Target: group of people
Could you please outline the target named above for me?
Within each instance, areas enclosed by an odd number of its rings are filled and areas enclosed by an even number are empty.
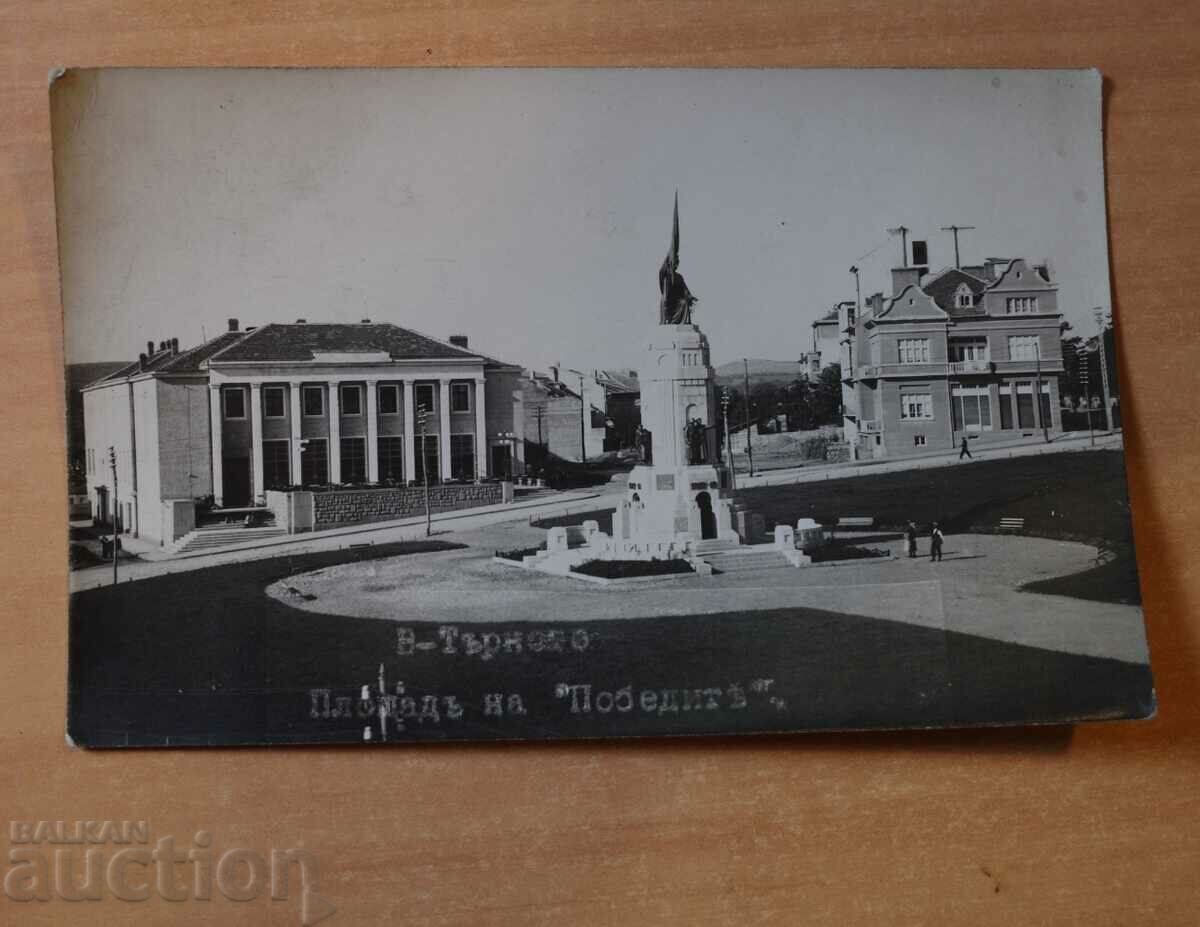
[[[944,540],[944,536],[937,521],[932,523],[930,534],[930,560],[935,561],[941,561]],[[908,558],[916,558],[918,554],[918,530],[914,522],[908,521],[905,532],[907,551]]]

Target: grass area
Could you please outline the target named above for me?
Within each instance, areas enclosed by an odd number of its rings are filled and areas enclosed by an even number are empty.
[[[612,519],[616,509],[609,508],[586,511],[567,515],[536,520],[531,523],[533,527],[544,529],[562,526],[578,526],[589,520],[597,521],[601,532],[612,535]]]
[[[871,548],[836,542],[815,548],[808,553],[813,563],[822,563],[861,559],[882,558],[890,555],[890,551],[878,548]]]
[[[591,560],[570,568],[572,572],[607,579],[621,579],[694,573],[694,567],[685,560]]]
[[[1066,596],[1085,600],[1124,604],[1140,604],[1140,593],[1135,559],[1130,556],[1118,556],[1089,570],[1064,576],[1031,582],[1018,587],[1022,591],[1045,594]]]
[[[526,623],[489,622],[468,627],[475,635],[503,638],[513,632],[588,636],[588,650],[526,648],[485,661],[462,647],[451,657],[438,646],[398,654],[397,625],[409,626],[420,641],[438,643],[438,625],[397,612],[398,621],[366,619],[301,610],[265,595],[265,586],[290,575],[348,562],[447,549],[455,545],[422,541],[241,562],[83,591],[70,597],[69,729],[78,744],[94,746],[189,745],[323,742],[361,744],[364,719],[353,709],[342,715],[314,713],[310,689],[323,689],[355,706],[363,685],[375,686],[381,666],[389,682],[403,680],[409,696],[454,696],[464,709],[461,719],[434,724],[411,721],[392,741],[582,737],[1020,723],[1144,716],[1154,708],[1149,666],[1019,646],[960,633],[808,608],[573,623],[549,608]],[[744,707],[709,711],[643,711],[572,714],[557,689],[562,684],[588,683],[598,690],[721,687],[724,707],[736,683],[748,697]],[[527,713],[500,717],[484,712],[487,693],[520,693]],[[756,696],[750,685],[757,679],[774,680],[766,694]]]
[[[532,556],[541,551],[546,550],[546,543],[531,547],[494,551],[494,556],[500,558],[510,560],[521,563],[526,556]]]
[[[1024,517],[1024,535],[1090,543],[1104,550],[1114,564],[1103,574],[1107,581],[1092,588],[1082,579],[1067,576],[1054,581],[1065,595],[1092,592],[1078,597],[1115,602],[1139,602],[1124,457],[1121,451],[1101,450],[980,461],[937,468],[860,475],[842,479],[740,490],[736,496],[765,517],[768,524],[794,524],[798,518],[809,517],[830,526],[841,516],[870,515],[880,527],[901,527],[910,519],[924,528],[937,520],[947,533],[996,533],[1001,516]]]

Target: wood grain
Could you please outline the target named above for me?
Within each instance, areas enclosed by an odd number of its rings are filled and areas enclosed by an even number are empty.
[[[1196,638],[1200,623],[1200,453],[1195,407],[1199,329],[1193,288],[1200,259],[1200,6],[1190,3],[881,2],[471,3],[86,2],[34,3],[0,3],[0,282],[4,376],[0,553],[4,642],[0,680],[0,807],[3,819],[148,819],[156,836],[210,829],[217,847],[309,847],[322,863],[321,892],[340,908],[329,924],[1089,924],[1195,924],[1200,843]],[[65,518],[61,330],[47,104],[47,73],[52,66],[392,66],[510,65],[1098,67],[1106,76],[1106,122],[1111,243],[1133,501],[1161,714],[1155,721],[1064,729],[543,746],[464,746],[377,751],[326,749],[97,753],[70,750],[63,739],[66,644]],[[297,902],[12,903],[0,898],[0,923],[299,923]]]

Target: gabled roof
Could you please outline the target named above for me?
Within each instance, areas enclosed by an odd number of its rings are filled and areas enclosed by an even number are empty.
[[[865,324],[872,325],[882,320],[890,321],[927,320],[944,321],[948,316],[918,284],[910,283],[902,289],[900,293],[884,303],[882,310],[867,319]]]
[[[597,380],[604,385],[610,393],[640,394],[640,384],[637,376],[623,371],[605,370],[598,370],[597,375]]]
[[[177,373],[193,373],[201,371],[201,364],[217,353],[234,344],[248,334],[243,331],[236,332],[225,332],[201,344],[186,351],[180,352],[159,368],[162,372]]]
[[[269,323],[254,330],[211,357],[213,363],[238,362],[290,362],[315,360],[317,354],[360,353],[385,353],[392,359],[479,359],[496,364],[503,363],[482,355],[389,323]]]

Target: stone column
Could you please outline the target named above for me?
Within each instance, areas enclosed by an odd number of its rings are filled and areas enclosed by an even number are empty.
[[[377,416],[377,398],[378,382],[369,380],[366,384],[366,427],[365,431],[366,449],[366,467],[367,481],[373,484],[379,481],[377,438],[378,427]]]
[[[414,480],[416,476],[415,469],[416,458],[415,447],[415,393],[412,378],[402,379],[403,439],[404,465],[404,478],[405,482]]]
[[[223,425],[223,411],[221,401],[221,391],[219,386],[210,384],[210,416],[212,489],[215,507],[221,507],[223,499],[222,433]],[[114,494],[114,505],[116,500]]]
[[[451,479],[450,440],[450,382],[442,378],[439,382],[439,460],[440,476],[443,481]]]
[[[488,448],[486,419],[485,400],[485,379],[476,377],[474,394],[475,408],[475,457],[476,475],[478,479],[485,479],[488,474],[487,452]]]
[[[328,455],[328,470],[329,482],[336,484],[341,482],[340,463],[340,410],[339,381],[330,379],[327,383],[328,400],[327,405],[328,437],[327,441]]]
[[[253,382],[250,387],[250,399],[248,412],[251,425],[251,500],[255,503],[265,503],[265,483],[263,469],[263,445],[262,420],[261,384]]]
[[[301,424],[302,420],[301,387],[300,381],[289,381],[288,388],[290,405],[289,424],[290,446],[290,470],[289,477],[291,485],[297,485],[301,483]]]

